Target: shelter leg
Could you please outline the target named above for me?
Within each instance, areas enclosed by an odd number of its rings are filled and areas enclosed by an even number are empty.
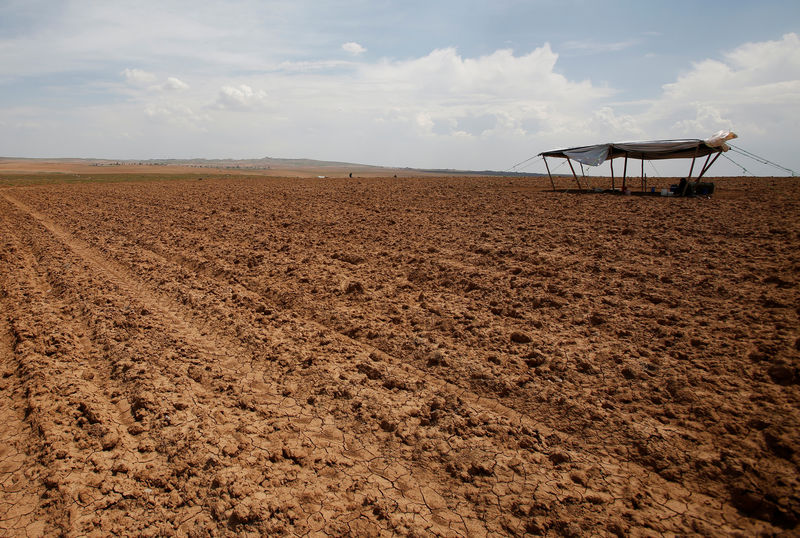
[[[626,152],[625,156],[624,165],[623,175],[622,188],[623,192],[624,192],[626,188],[627,168],[628,159],[628,155]]]
[[[579,191],[583,191],[582,186],[575,171],[574,167],[570,159],[568,158],[567,157],[567,161],[573,174],[573,176],[575,180],[578,185]]]
[[[546,157],[542,156],[544,157],[542,157],[546,167],[553,191],[555,192],[555,188],[554,181],[551,174],[548,163],[547,164]]]
[[[689,182],[690,182],[693,171],[693,169],[695,164],[697,151],[695,149],[695,154],[692,160],[689,173],[684,187],[681,193],[680,194],[681,196],[685,196],[687,191],[689,188]]]
[[[707,163],[703,168],[700,173],[698,177],[698,182],[715,162],[723,152],[719,151],[712,161],[709,164],[707,159]],[[710,153],[709,156],[710,158]]]
[[[585,172],[584,167],[582,163],[580,163],[581,172],[581,176],[586,186],[587,190],[591,188],[591,185],[589,180],[585,174]]]
[[[613,163],[613,159],[609,159],[611,172],[612,190],[612,192],[615,188],[615,180]]]
[[[687,185],[691,178],[696,160],[697,154],[698,149],[695,149],[694,156],[693,156],[690,168],[689,174],[687,178]]]
[[[642,191],[645,192],[646,190],[646,183],[644,171],[644,159],[642,159],[641,162],[641,173],[642,187]]]

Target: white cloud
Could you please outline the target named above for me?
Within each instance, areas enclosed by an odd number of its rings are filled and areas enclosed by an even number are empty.
[[[557,57],[546,45],[526,55],[516,57],[511,50],[501,50],[489,55],[476,58],[462,58],[454,48],[436,50],[423,57],[406,61],[393,62],[385,60],[375,64],[360,65],[356,80],[348,89],[356,92],[355,104],[385,109],[389,105],[402,108],[425,108],[433,115],[444,112],[459,115],[471,110],[477,112],[489,110],[503,111],[533,108],[536,104],[544,102],[569,105],[601,98],[610,94],[607,89],[596,88],[587,82],[571,82],[553,70]]]
[[[266,105],[268,96],[266,92],[262,90],[253,90],[249,85],[243,84],[236,86],[223,86],[220,90],[213,108],[232,110],[251,110],[260,108]]]
[[[625,114],[626,103],[602,107],[592,115],[586,133],[598,133],[598,140],[689,137],[704,138],[721,129],[731,129],[741,136],[736,144],[779,162],[782,155],[789,161],[794,152],[795,141],[800,134],[800,41],[797,34],[786,34],[779,40],[743,44],[718,58],[699,61],[673,82],[663,85],[661,94],[648,102],[642,111]],[[728,166],[729,173],[742,172],[723,162],[715,168]],[[661,163],[659,170],[682,165],[673,163]],[[759,173],[772,174],[776,170],[764,169]],[[581,134],[572,130],[573,137]]]
[[[172,90],[174,91],[185,90],[189,88],[189,85],[179,79],[175,77],[168,77],[166,82],[163,84],[162,88],[166,90]]]
[[[208,116],[196,113],[191,107],[185,104],[177,103],[160,103],[147,105],[144,110],[146,116],[152,120],[195,130],[204,128],[203,125],[209,121]]]
[[[664,98],[674,101],[685,100],[712,100],[724,104],[746,104],[757,99],[760,104],[797,104],[800,100],[800,94],[797,90],[800,82],[800,38],[795,34],[787,34],[779,41],[770,41],[758,43],[747,43],[725,55],[724,61],[707,60],[694,64],[692,70],[674,82],[664,86]]]
[[[678,133],[692,137],[703,137],[712,133],[715,126],[732,129],[734,122],[730,118],[724,117],[719,109],[707,104],[699,103],[693,103],[694,116],[674,122],[671,127]]]
[[[453,48],[435,50],[423,57],[404,61],[383,60],[377,63],[359,65],[354,80],[334,81],[342,84],[341,94],[335,94],[336,101],[345,105],[350,112],[359,111],[364,115],[399,125],[413,125],[422,132],[437,137],[440,141],[451,136],[462,138],[477,137],[485,141],[497,136],[537,137],[585,127],[593,111],[615,91],[608,88],[594,86],[588,81],[571,81],[554,70],[558,57],[547,44],[526,54],[516,55],[510,50],[499,50],[491,54],[474,58],[463,57]],[[522,126],[536,124],[539,132],[527,134]]]
[[[662,95],[643,116],[643,120],[662,126],[671,126],[685,133],[690,131],[711,132],[724,128],[740,129],[745,140],[749,131],[779,133],[797,135],[800,121],[800,39],[797,34],[786,34],[780,40],[745,44],[724,55],[722,60],[705,60],[694,64],[691,70],[679,77],[675,82],[664,85]]]
[[[415,120],[416,123],[420,129],[426,132],[431,131],[434,126],[434,122],[428,113],[421,112],[416,115]]]
[[[158,77],[153,73],[134,68],[126,68],[121,72],[127,84],[136,88],[144,89],[150,91],[179,91],[188,89],[189,85],[183,81],[176,77],[168,77],[164,83],[160,84],[156,84]]]
[[[137,86],[144,86],[152,84],[156,81],[156,76],[152,73],[140,69],[132,68],[126,68],[121,72],[127,83]]]
[[[367,49],[358,43],[354,42],[349,42],[342,44],[341,48],[345,51],[353,55],[359,55],[364,53]]]

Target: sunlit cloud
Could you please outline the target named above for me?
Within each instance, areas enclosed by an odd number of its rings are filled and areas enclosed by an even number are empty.
[[[146,106],[144,110],[146,117],[154,121],[163,122],[193,129],[202,129],[204,124],[208,122],[208,116],[196,113],[190,106],[178,103],[163,103],[161,104],[151,104]]]
[[[800,39],[797,34],[786,34],[779,40],[745,44],[725,54],[722,60],[705,60],[695,63],[690,70],[675,81],[664,85],[662,95],[643,116],[644,121],[678,128],[685,133],[692,129],[710,131],[725,128],[780,132],[790,125],[796,125],[790,130],[796,132],[797,119],[800,115]]]
[[[262,90],[256,90],[245,84],[241,84],[237,86],[223,86],[220,90],[216,101],[213,106],[216,108],[224,110],[253,110],[263,107],[267,102],[267,93]]]
[[[364,53],[367,49],[358,43],[354,42],[347,42],[340,47],[345,51],[353,55],[359,55]]]
[[[162,87],[166,90],[177,91],[181,90],[185,90],[189,88],[189,85],[179,79],[175,77],[168,77],[167,80]]]
[[[153,84],[157,79],[156,75],[152,73],[140,69],[132,68],[127,68],[122,71],[122,74],[126,82],[133,85],[142,86]]]

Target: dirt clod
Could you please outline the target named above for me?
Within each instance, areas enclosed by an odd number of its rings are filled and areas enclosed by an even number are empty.
[[[510,338],[511,342],[519,344],[531,343],[532,339],[528,334],[519,331],[515,331],[511,333]]]

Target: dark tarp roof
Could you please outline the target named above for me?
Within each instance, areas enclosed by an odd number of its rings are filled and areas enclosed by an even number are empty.
[[[539,154],[544,157],[552,157],[569,158],[588,165],[596,166],[609,159],[627,156],[633,159],[655,160],[700,157],[723,151],[723,148],[709,145],[704,140],[696,139],[680,139],[678,140],[660,140],[636,142],[610,143],[548,151]]]

